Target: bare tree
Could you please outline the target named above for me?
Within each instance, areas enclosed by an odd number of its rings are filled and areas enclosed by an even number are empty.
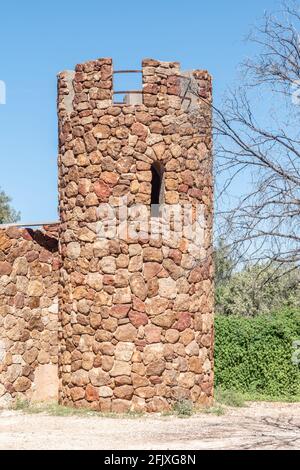
[[[300,264],[300,92],[300,41],[298,32],[300,24],[300,11],[298,3],[284,4],[281,11],[275,14],[266,14],[261,25],[247,38],[258,46],[259,54],[251,60],[247,60],[241,67],[241,81],[239,87],[229,92],[221,108],[214,107],[215,155],[216,165],[215,169],[217,189],[217,227],[221,228],[221,235],[230,244],[237,259],[242,260],[274,261],[295,270]],[[196,93],[192,86],[190,92]]]
[[[222,196],[232,191],[234,185],[238,182],[239,192],[236,196],[237,202],[226,211],[219,210],[226,221],[227,239],[231,240],[234,249],[241,259],[268,260],[288,264],[292,267],[299,265],[300,259],[300,133],[298,89],[300,85],[300,50],[298,28],[300,24],[299,6],[294,3],[283,7],[283,11],[275,15],[265,14],[263,25],[257,28],[249,39],[260,46],[260,54],[252,60],[246,61],[242,66],[243,84],[226,99],[223,110],[215,110],[214,126],[217,139],[217,157],[216,174],[221,178],[220,203],[224,201]]]

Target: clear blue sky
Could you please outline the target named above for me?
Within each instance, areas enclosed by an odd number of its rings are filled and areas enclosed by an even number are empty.
[[[57,162],[56,74],[61,70],[73,69],[75,64],[99,57],[112,56],[115,68],[138,68],[143,57],[180,61],[182,69],[207,68],[214,77],[214,99],[218,102],[222,93],[236,78],[236,68],[239,62],[252,51],[244,44],[243,39],[251,27],[263,14],[265,10],[275,10],[278,5],[277,0],[254,0],[250,1],[232,0],[152,0],[147,2],[132,0],[125,1],[77,0],[31,0],[23,1],[12,0],[1,4],[0,53],[0,80],[5,81],[7,89],[7,105],[0,105],[0,187],[12,197],[14,207],[21,212],[22,222],[47,221],[57,220]]]

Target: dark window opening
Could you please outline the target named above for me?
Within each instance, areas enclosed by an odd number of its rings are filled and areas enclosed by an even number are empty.
[[[163,177],[164,169],[162,163],[154,162],[151,167],[152,176],[151,189],[151,215],[158,218],[159,214],[160,203],[161,205],[163,201]]]

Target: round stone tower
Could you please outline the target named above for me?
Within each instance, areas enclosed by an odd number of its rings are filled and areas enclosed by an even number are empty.
[[[213,208],[211,137],[211,78],[206,71],[181,72],[177,62],[162,62],[146,58],[142,64],[143,88],[140,95],[129,93],[122,103],[114,103],[112,59],[104,58],[77,65],[75,71],[60,72],[58,83],[59,147],[60,243],[62,262],[60,277],[60,352],[59,356],[60,384],[59,394],[61,404],[113,412],[169,410],[177,401],[189,400],[196,404],[210,404],[213,392],[213,299],[212,232]]]

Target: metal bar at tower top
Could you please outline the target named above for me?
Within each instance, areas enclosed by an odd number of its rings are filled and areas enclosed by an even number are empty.
[[[4,229],[12,227],[22,228],[22,227],[26,228],[44,226],[48,226],[59,225],[60,223],[60,221],[56,221],[58,222],[50,222],[36,223],[38,222],[32,223],[14,223],[4,224],[0,224],[0,229]]]
[[[113,91],[114,96],[115,95],[120,94],[141,94],[144,92],[141,90],[125,90],[121,91]],[[113,71],[113,74],[130,73],[142,73],[142,70],[134,69],[127,69],[122,70],[117,70]],[[114,102],[114,104],[119,105],[126,105],[126,103],[118,102]]]
[[[114,74],[121,73],[142,73],[142,70],[117,70],[113,71]]]
[[[141,94],[144,92],[141,90],[126,90],[124,91],[114,91],[114,94],[124,94],[128,93],[135,94]]]

